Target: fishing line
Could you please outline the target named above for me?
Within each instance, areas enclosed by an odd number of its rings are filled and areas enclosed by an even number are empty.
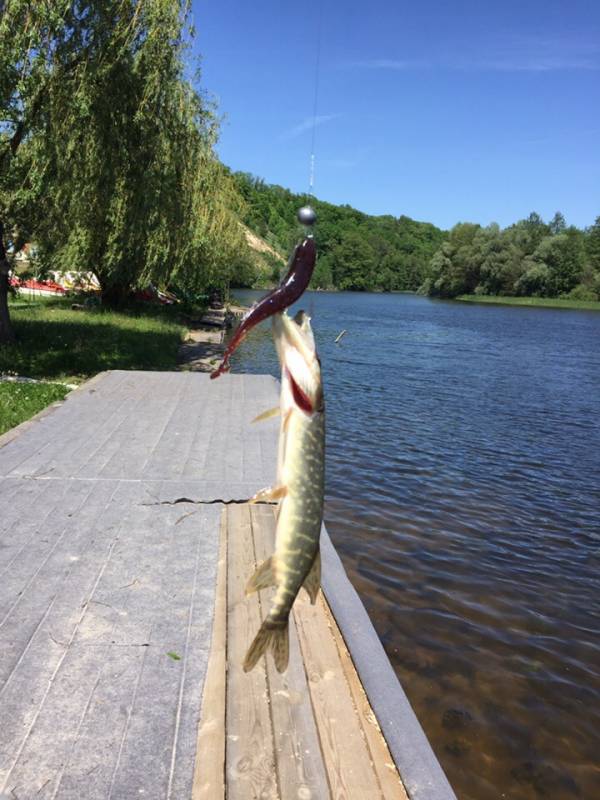
[[[319,93],[322,33],[325,1],[321,0],[319,7],[319,13],[317,27],[317,38],[315,67],[314,88],[312,128],[309,167],[309,188],[308,195],[314,197],[315,155],[315,150],[317,119]]]

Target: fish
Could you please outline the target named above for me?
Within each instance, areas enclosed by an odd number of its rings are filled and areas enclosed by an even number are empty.
[[[287,313],[278,313],[272,320],[274,336],[282,368],[280,451],[276,485],[271,489],[260,490],[251,501],[266,500],[279,500],[274,554],[260,565],[246,586],[246,595],[275,585],[276,590],[268,613],[248,650],[243,665],[244,672],[249,672],[263,655],[272,650],[276,668],[281,673],[287,668],[289,660],[289,614],[301,587],[306,590],[313,605],[317,600],[321,578],[320,535],[324,503],[325,409],[320,365],[309,317],[302,311],[292,318]]]
[[[316,248],[313,236],[308,236],[296,246],[290,258],[287,272],[280,284],[251,307],[241,320],[232,337],[224,353],[221,363],[211,374],[211,380],[230,370],[229,359],[251,329],[261,322],[278,313],[282,312],[299,299],[307,287],[313,274],[316,258]]]

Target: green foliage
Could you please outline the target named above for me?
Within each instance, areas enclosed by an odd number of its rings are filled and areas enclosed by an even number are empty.
[[[462,294],[548,297],[567,296],[581,286],[574,296],[593,300],[600,295],[600,265],[596,266],[596,247],[600,242],[600,223],[583,232],[572,226],[568,227],[561,213],[557,212],[549,226],[535,213],[502,231],[495,223],[487,228],[461,223],[451,230],[447,240],[435,254],[430,262],[428,276],[422,288],[426,293],[447,297],[455,297]]]
[[[84,0],[31,3],[24,0],[6,0],[0,20],[0,109],[4,120],[0,129],[0,238],[13,251],[34,238],[39,246],[42,269],[92,270],[99,279],[106,302],[121,302],[134,286],[175,284],[194,294],[214,285],[226,289],[233,282],[251,283],[254,278],[254,264],[238,219],[244,205],[233,178],[217,159],[213,149],[218,129],[215,111],[188,77],[186,58],[192,34],[188,24],[189,0]],[[0,313],[5,289],[0,285]]]
[[[567,226],[565,218],[561,212],[557,211],[552,219],[548,225],[549,230],[551,234],[556,235],[562,233],[566,230]]]
[[[11,428],[30,418],[51,403],[62,400],[69,390],[65,385],[49,383],[22,383],[0,382],[0,435]]]
[[[348,206],[338,206],[310,197],[318,217],[315,233],[319,259],[311,284],[315,288],[333,288],[359,290],[416,290],[423,282],[428,262],[445,237],[445,233],[429,223],[417,222],[405,216],[396,219],[391,216],[372,217]],[[299,238],[300,230],[296,217],[298,209],[310,200],[307,196],[295,194],[281,187],[265,184],[262,180],[245,173],[235,173],[234,178],[245,203],[242,219],[248,227],[285,257]]]
[[[481,230],[480,226],[470,223],[459,223],[451,230],[447,241],[443,243],[432,259],[428,279],[428,293],[444,297],[452,297],[459,294],[472,292],[477,285],[482,256],[482,240],[480,234]]]
[[[565,295],[565,299],[589,302],[597,301],[599,297],[598,293],[588,286],[581,284],[577,284],[569,293]]]
[[[482,304],[557,308],[591,310],[600,311],[600,301],[594,300],[574,299],[573,297],[565,298],[520,297],[506,296],[484,296],[476,294],[469,295],[461,295],[454,299],[463,302],[468,302]]]
[[[596,219],[593,225],[586,230],[585,245],[587,259],[590,269],[597,273],[600,273],[600,216],[596,218]]]

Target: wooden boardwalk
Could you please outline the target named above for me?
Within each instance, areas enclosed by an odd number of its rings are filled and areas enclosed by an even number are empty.
[[[274,518],[271,506],[249,507],[244,500],[274,479],[278,422],[250,425],[253,416],[276,403],[278,384],[268,376],[226,376],[215,382],[199,373],[110,372],[97,377],[69,395],[65,402],[0,438],[0,798],[16,800],[128,800],[132,798],[299,798],[405,798],[403,783],[411,800],[451,800],[453,795],[402,692],[362,606],[351,586],[324,530],[322,540],[324,597],[313,607],[302,597],[293,612],[290,669],[280,677],[264,659],[249,676],[240,670],[245,649],[258,628],[267,597],[244,597],[244,586],[255,565],[273,549]]]
[[[405,800],[406,792],[333,616],[322,594],[313,608],[303,592],[296,602],[290,624],[290,663],[287,672],[278,675],[271,658],[261,660],[252,672],[246,675],[241,667],[246,651],[268,609],[270,590],[245,598],[244,586],[258,564],[274,551],[275,518],[271,506],[234,505],[225,510],[222,523],[221,552],[214,634],[199,739],[194,800],[255,798],[281,800],[289,798],[363,798]]]

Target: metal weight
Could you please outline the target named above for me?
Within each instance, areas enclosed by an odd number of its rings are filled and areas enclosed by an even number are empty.
[[[305,206],[299,209],[297,216],[300,223],[307,226],[311,226],[315,224],[317,218],[316,213],[312,207],[308,206]]]

